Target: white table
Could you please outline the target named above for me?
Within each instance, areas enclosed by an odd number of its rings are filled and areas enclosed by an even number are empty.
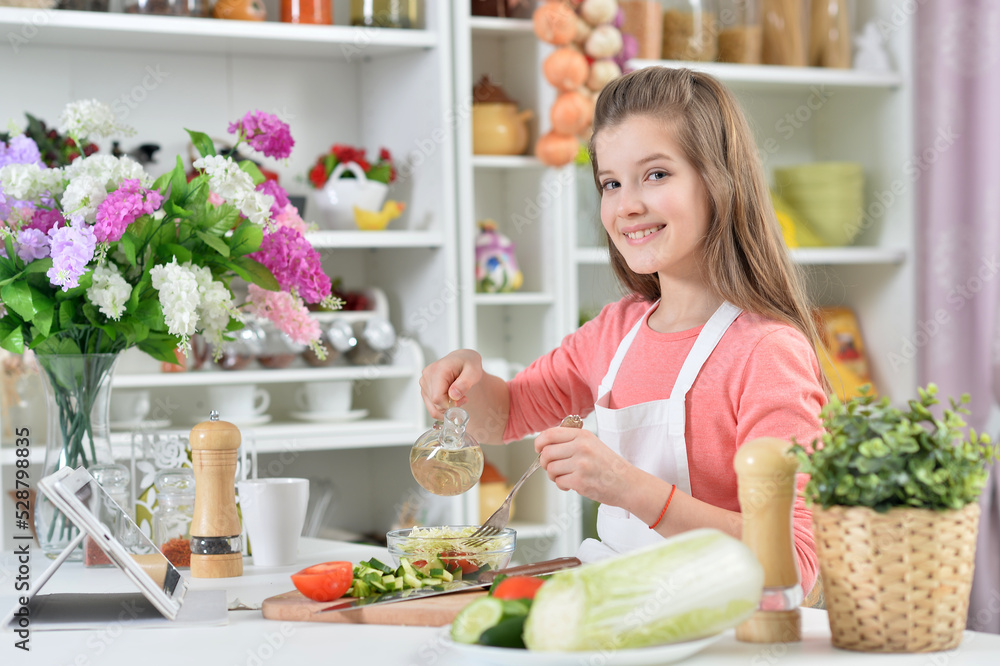
[[[177,658],[191,659],[190,666],[260,666],[276,664],[374,664],[428,666],[458,666],[466,662],[444,645],[442,628],[278,622],[263,619],[259,610],[231,610],[227,626],[195,628],[139,628],[117,623],[96,631],[31,631],[29,653],[14,648],[15,634],[0,631],[0,664],[37,664],[47,666],[139,666],[176,663]],[[763,666],[807,664],[811,666],[841,665],[860,666],[995,666],[1000,664],[1000,636],[967,631],[962,645],[952,652],[900,655],[883,655],[836,650],[831,646],[825,611],[803,609],[803,642],[791,644],[753,645],[736,641],[731,631],[700,653],[682,662],[686,665],[746,665]],[[349,560],[355,562],[372,557],[388,558],[384,549],[347,543],[303,539],[298,565],[283,568],[257,569],[247,559],[243,577],[232,579],[190,579],[193,589],[226,589],[231,607],[240,605],[258,608],[263,599],[293,589],[288,575],[307,565],[330,560]],[[116,568],[86,569],[79,563],[66,563],[45,587],[44,592],[134,592],[131,583]],[[13,559],[8,551],[0,560],[0,615],[6,614],[14,601]],[[32,561],[32,578],[41,575],[49,561],[40,556]]]

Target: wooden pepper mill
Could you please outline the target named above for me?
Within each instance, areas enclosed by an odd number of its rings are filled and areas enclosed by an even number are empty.
[[[231,423],[219,420],[218,412],[213,410],[208,421],[200,423],[191,430],[190,441],[195,482],[195,500],[191,529],[191,550],[190,571],[194,578],[219,578],[242,576],[243,570],[241,525],[235,501],[235,479],[241,435],[239,429]]]
[[[795,478],[798,462],[788,451],[790,445],[787,441],[775,438],[759,438],[746,443],[736,452],[734,465],[738,478],[738,493],[743,521],[742,540],[754,553],[764,568],[764,589],[760,606],[751,617],[736,628],[737,640],[755,643],[792,642],[801,641],[801,612],[802,593],[792,538],[792,508],[796,491]]]

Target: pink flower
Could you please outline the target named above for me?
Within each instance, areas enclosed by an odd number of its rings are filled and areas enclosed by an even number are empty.
[[[40,208],[35,210],[30,221],[23,226],[22,229],[37,229],[47,234],[54,227],[66,226],[66,221],[60,210],[49,210]]]
[[[299,215],[297,208],[293,204],[288,204],[280,211],[274,215],[274,223],[280,227],[287,227],[299,232],[301,234],[305,234],[307,230],[307,225]]]
[[[301,300],[284,291],[271,291],[263,289],[251,283],[248,289],[248,301],[250,314],[269,319],[295,342],[301,344],[310,344],[320,337],[319,321],[310,316],[309,312]]]
[[[248,256],[264,265],[274,275],[282,290],[288,291],[294,288],[307,303],[318,303],[331,294],[331,282],[322,269],[320,255],[300,232],[287,226],[281,226],[265,235],[260,249]]]
[[[122,181],[120,187],[109,195],[97,208],[94,232],[99,242],[114,242],[120,240],[127,227],[141,215],[153,213],[162,203],[163,197],[157,190],[148,190],[142,187],[138,179],[127,179]]]
[[[208,202],[212,205],[217,207],[225,203],[225,199],[216,193],[210,190],[208,197]]]
[[[256,111],[247,113],[243,118],[229,126],[229,133],[237,134],[241,131],[249,144],[256,150],[269,157],[280,159],[286,158],[290,155],[294,142],[288,125],[272,114]]]

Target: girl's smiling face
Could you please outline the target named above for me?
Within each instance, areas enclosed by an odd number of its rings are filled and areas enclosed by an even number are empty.
[[[602,129],[594,141],[598,164],[598,179],[601,189],[601,217],[604,228],[632,271],[641,274],[658,274],[681,279],[701,275],[703,244],[709,227],[711,212],[707,191],[700,175],[681,150],[670,123],[648,116],[641,115],[628,118],[620,124]]]

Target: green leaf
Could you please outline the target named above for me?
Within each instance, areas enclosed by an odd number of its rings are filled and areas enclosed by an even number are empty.
[[[0,297],[7,308],[14,311],[25,321],[31,321],[38,312],[53,307],[53,300],[37,288],[25,282],[15,282],[6,285],[0,289]]]
[[[54,301],[53,305],[36,313],[36,314],[32,321],[35,327],[37,327],[42,336],[48,336],[50,333],[55,313]]]
[[[254,162],[247,160],[243,160],[238,163],[239,168],[251,176],[252,179],[255,186],[258,185],[266,180],[259,168]]]
[[[163,211],[168,217],[175,218],[187,218],[192,217],[193,214],[191,210],[187,209],[171,200],[166,200],[163,204]]]
[[[172,175],[172,171],[165,173],[161,175],[153,182],[152,189],[158,190],[159,192],[164,193],[166,187],[171,181]]]
[[[164,248],[169,254],[168,258],[172,257],[176,258],[178,263],[184,263],[192,261],[192,253],[189,249],[174,243],[169,243],[164,246]]]
[[[46,258],[34,260],[25,267],[24,272],[26,274],[30,274],[45,273],[52,267],[53,263],[51,257],[46,257]]]
[[[135,239],[129,231],[126,231],[122,236],[118,243],[118,247],[122,250],[125,255],[126,259],[131,266],[137,266]]]
[[[366,174],[368,179],[380,182],[388,185],[391,175],[391,167],[387,164],[380,164],[372,167]]]
[[[13,265],[14,259],[17,256],[14,250],[14,243],[13,236],[8,233],[4,233],[4,245],[6,256]]]
[[[244,279],[257,285],[262,288],[273,291],[278,291],[280,286],[271,272],[262,264],[245,256],[241,256],[235,258],[226,265],[233,267],[233,270]]]
[[[65,301],[60,303],[58,308],[59,316],[59,325],[60,329],[68,329],[73,325],[76,312],[76,307],[73,301]]]
[[[142,300],[135,312],[135,318],[154,331],[159,330],[165,330],[167,327],[159,300],[154,298]]]
[[[217,236],[214,236],[201,231],[196,231],[195,235],[206,244],[215,250],[224,257],[230,257],[230,249],[224,240]]]
[[[171,172],[170,181],[170,198],[165,202],[181,200],[187,194],[188,184],[186,174],[180,155],[176,156],[176,164],[174,168]]]
[[[240,220],[240,213],[238,209],[227,203],[214,208],[214,210],[210,205],[204,215],[205,223],[202,228],[208,233],[212,233],[218,235],[222,235],[239,224]]]
[[[6,317],[0,321],[0,347],[13,353],[20,354],[24,353],[24,339],[22,327],[19,322],[9,321],[10,317]]]
[[[242,256],[259,250],[263,239],[263,228],[248,221],[243,221],[235,230],[230,240],[230,250],[233,256]]]
[[[214,144],[209,136],[203,132],[191,130],[186,130],[188,133],[194,146],[202,157],[213,156],[217,154],[214,147]]]
[[[76,341],[64,337],[59,336],[49,338],[43,341],[35,347],[35,351],[39,353],[52,354],[60,354],[65,355],[82,353],[80,348]]]
[[[169,363],[176,364],[177,360],[175,350],[179,342],[177,338],[168,334],[158,333],[154,332],[137,344],[137,348],[158,360]]]

